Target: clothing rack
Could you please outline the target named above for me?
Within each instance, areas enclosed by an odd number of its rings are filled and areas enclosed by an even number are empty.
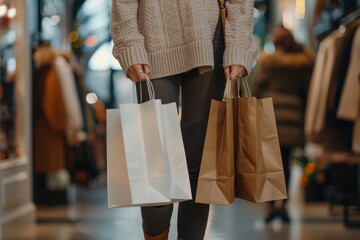
[[[360,8],[342,18],[340,21],[340,25],[347,25],[359,18],[360,18]]]
[[[338,161],[332,161],[329,156],[321,156],[341,169],[340,174],[344,174],[343,178],[339,184],[335,184],[329,195],[330,211],[332,213],[333,206],[337,205],[342,207],[343,221],[345,227],[352,228],[360,228],[360,223],[359,219],[360,213],[360,160],[358,159],[351,161],[346,160],[346,156],[339,156]],[[352,23],[357,22],[360,17],[360,8],[356,8],[355,10],[347,13],[340,17],[340,9],[333,10],[329,9],[324,10],[328,17],[318,23],[315,27],[314,32],[318,38],[319,43],[320,42],[330,35],[334,31],[340,31],[352,28]],[[351,192],[346,188],[351,185]],[[351,173],[352,178],[350,178],[349,173]]]
[[[360,162],[356,161],[357,169],[357,188],[355,193],[351,195],[343,194],[342,206],[343,208],[343,220],[345,227],[352,228],[359,228],[360,226],[360,221],[358,220],[352,220],[351,217],[354,216],[359,216],[360,204]],[[360,8],[359,8],[339,20],[338,24],[337,24],[339,28],[344,27],[345,27],[360,18]]]
[[[332,9],[328,7],[323,10],[327,13],[328,18],[316,24],[313,29],[313,33],[317,36],[320,41],[324,39],[329,34],[334,30],[341,26],[345,26],[352,22],[360,17],[360,10],[359,6],[353,9],[355,10],[347,14],[348,9],[344,9],[340,7],[338,7],[334,9]]]
[[[352,211],[351,207],[357,207],[357,213],[359,216],[360,200],[360,163],[357,164],[358,169],[357,174],[358,182],[357,193],[353,196],[349,198],[344,200],[343,210],[344,224],[347,227],[355,227],[359,228],[360,226],[360,221],[350,220],[351,214],[352,216]],[[342,18],[340,22],[340,26],[345,26],[355,21],[360,18],[360,8]]]

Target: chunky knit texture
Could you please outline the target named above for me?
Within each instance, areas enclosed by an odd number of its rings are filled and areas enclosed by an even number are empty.
[[[178,74],[199,67],[200,71],[211,70],[214,66],[212,40],[219,17],[219,11],[218,0],[112,0],[111,29],[114,43],[113,54],[122,67],[125,73],[132,64],[149,64],[152,78],[158,78]],[[252,34],[253,28],[253,0],[227,0],[226,5],[228,14],[225,25],[225,36],[224,67],[236,64],[243,65],[250,72],[257,54],[257,45]]]

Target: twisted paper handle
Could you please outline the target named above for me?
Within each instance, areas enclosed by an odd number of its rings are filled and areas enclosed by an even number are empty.
[[[153,85],[147,75],[146,74],[146,78],[145,82],[146,81],[149,97],[150,100],[154,100],[155,98],[155,93]],[[140,93],[140,103],[142,103],[142,91],[141,82],[140,85],[139,89]],[[134,87],[136,83],[134,81]]]

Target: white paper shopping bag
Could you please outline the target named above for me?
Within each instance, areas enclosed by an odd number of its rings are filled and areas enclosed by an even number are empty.
[[[191,193],[188,173],[185,155],[177,112],[175,103],[162,105],[161,100],[153,100],[140,104],[120,104],[119,109],[111,109],[107,110],[107,142],[108,186],[108,207],[141,206],[162,205],[168,203],[181,201],[191,199]]]

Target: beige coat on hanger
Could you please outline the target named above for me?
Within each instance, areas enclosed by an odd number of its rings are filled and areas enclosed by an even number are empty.
[[[360,58],[360,27],[358,27],[355,34],[353,41],[352,48],[351,57],[347,73],[343,90],[341,96],[339,106],[337,112],[337,117],[346,120],[352,121],[355,123],[353,133],[352,150],[357,153],[360,153],[360,70],[359,66]]]

